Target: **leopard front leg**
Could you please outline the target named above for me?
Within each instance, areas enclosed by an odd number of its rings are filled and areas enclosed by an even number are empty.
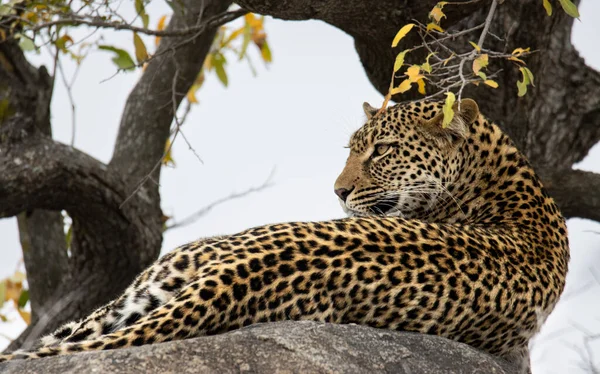
[[[202,245],[210,245],[219,241],[223,237],[213,237],[186,244],[172,251],[158,260],[135,279],[119,298],[100,308],[84,319],[67,323],[51,334],[41,339],[42,347],[49,347],[64,342],[76,342],[92,339],[118,330],[134,323],[140,318],[167,302],[183,288],[192,279],[196,272],[195,268],[191,263],[196,251],[201,251]],[[201,256],[203,261],[208,261],[208,256]]]

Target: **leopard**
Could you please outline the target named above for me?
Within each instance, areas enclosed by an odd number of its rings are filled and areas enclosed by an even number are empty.
[[[528,344],[553,310],[564,288],[570,254],[565,219],[528,161],[499,126],[484,117],[475,100],[464,98],[450,108],[441,101],[412,101],[378,109],[364,103],[365,124],[350,136],[348,159],[333,188],[347,217],[319,222],[295,222],[263,225],[235,234],[193,241],[168,253],[136,277],[122,295],[80,321],[68,323],[40,341],[38,348],[1,355],[0,361],[41,358],[87,351],[110,350],[222,333],[254,324],[290,320],[310,320],[326,323],[349,324],[436,335],[466,344],[518,365],[529,372]]]

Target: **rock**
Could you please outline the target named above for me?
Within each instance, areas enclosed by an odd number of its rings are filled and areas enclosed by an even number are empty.
[[[458,373],[501,374],[516,373],[516,368],[503,360],[489,355],[464,344],[435,336],[371,328],[365,326],[328,324],[305,321],[297,322],[283,322],[253,325],[242,329],[219,335],[110,351],[101,351],[26,361],[13,361],[0,365],[0,372],[8,374],[39,373],[44,374],[87,373],[159,373],[163,374],[212,373],[386,373],[419,374]]]

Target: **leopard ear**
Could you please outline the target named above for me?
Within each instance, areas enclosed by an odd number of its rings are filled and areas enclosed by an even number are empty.
[[[363,104],[363,110],[367,118],[367,120],[371,119],[378,111],[378,109],[371,106],[369,103],[365,102]]]
[[[455,103],[453,107],[454,113],[453,119],[451,121],[447,126],[443,126],[443,120],[444,116],[441,112],[423,124],[423,128],[431,135],[435,138],[446,144],[453,143],[457,140],[464,139],[467,137],[469,131],[467,127],[477,120],[479,113],[479,109],[477,103],[471,99],[464,99],[459,103]]]

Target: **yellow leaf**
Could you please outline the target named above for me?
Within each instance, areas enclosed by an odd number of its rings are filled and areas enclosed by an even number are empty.
[[[196,90],[195,89],[193,85],[188,92],[186,96],[187,100],[191,103],[195,104],[199,103],[195,95]],[[166,165],[167,160],[165,159],[167,158],[163,159],[163,163],[165,163]]]
[[[393,73],[397,72],[402,66],[404,62],[405,55],[408,51],[409,50],[404,50],[397,55],[394,64],[394,68]]]
[[[473,61],[473,65],[472,66],[473,72],[477,75],[481,69],[486,67],[489,63],[489,59],[488,54],[482,54]]]
[[[420,66],[416,65],[415,65],[410,66],[404,74],[408,76],[408,80],[412,83],[414,83],[423,78],[423,75],[419,74],[420,72]]]
[[[164,156],[162,161],[163,165],[168,166],[175,166],[175,162],[172,156],[172,151],[171,140],[167,139],[165,146],[165,156]]]
[[[493,88],[498,88],[498,83],[493,80],[487,79],[486,81],[485,79],[483,83]]]
[[[244,32],[244,27],[242,27],[232,32],[228,37],[223,43],[224,46],[227,46],[230,42],[234,40]]]
[[[263,29],[263,17],[259,18],[257,18],[253,13],[249,13],[245,15],[245,22],[251,27],[255,29]]]
[[[442,7],[438,6],[440,5],[438,4],[431,10],[429,14],[429,18],[433,19],[438,25],[441,19],[446,17],[442,10]]]
[[[507,59],[513,61],[518,62],[524,64],[526,63],[522,60],[516,57],[512,56]]]
[[[445,128],[450,124],[454,116],[454,113],[453,106],[455,102],[455,97],[454,93],[450,92],[448,92],[444,95],[446,95],[446,99],[443,108],[443,116],[444,114],[443,120],[442,127]]]
[[[392,43],[392,47],[396,47],[400,41],[407,33],[411,31],[411,30],[414,26],[414,24],[410,23],[401,28],[398,32],[394,38]]]
[[[530,49],[529,47],[524,49],[522,48],[518,48],[514,49],[512,53],[510,53],[514,56],[521,56],[521,55],[530,51]]]
[[[546,11],[548,16],[551,16],[552,14],[552,7],[549,1],[550,0],[543,0],[543,5]]]
[[[477,44],[471,41],[468,42],[479,52],[481,52],[481,47]]]
[[[142,63],[147,60],[148,56],[147,50],[145,45],[143,41],[136,32],[133,35],[135,51],[135,55],[138,62],[138,63]]]
[[[17,309],[18,312],[21,317],[27,325],[30,325],[31,321],[31,314],[19,308],[20,309]]]
[[[407,91],[411,88],[412,84],[408,79],[405,79],[405,80],[401,82],[399,86],[394,88],[391,91],[390,89],[390,94],[393,95],[400,93],[403,93]]]
[[[418,92],[423,95],[427,94],[426,93],[425,88],[425,84],[424,79],[420,79],[417,81],[418,87]]]
[[[426,31],[428,32],[432,30],[435,30],[439,32],[444,32],[444,30],[438,25],[434,23],[428,23],[427,26]]]
[[[167,16],[165,15],[163,15],[159,20],[157,26],[157,30],[161,31],[165,29],[166,20]],[[158,46],[160,42],[161,38],[162,37],[157,36],[156,38],[155,36],[155,46]]]
[[[580,16],[576,5],[569,0],[559,0],[559,2],[565,12],[570,16],[575,18],[579,18]]]
[[[484,80],[488,79],[487,78],[487,75],[482,71],[479,71],[477,75]]]
[[[449,61],[455,57],[455,55],[453,52],[448,58],[444,60],[443,65],[444,66],[446,66]]]

